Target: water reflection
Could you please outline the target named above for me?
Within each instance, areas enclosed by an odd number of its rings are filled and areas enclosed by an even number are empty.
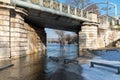
[[[10,63],[14,64],[14,66],[3,70],[1,71],[0,72],[0,80],[2,79],[3,80],[49,80],[49,79],[53,73],[54,75],[56,71],[61,69],[58,68],[62,68],[63,71],[65,68],[65,73],[70,73],[72,75],[76,76],[76,75],[80,77],[81,78],[80,74],[81,72],[82,74],[82,70],[80,66],[76,65],[65,65],[63,64],[63,60],[64,58],[71,59],[75,59],[77,56],[77,47],[76,45],[72,45],[70,46],[66,45],[64,49],[60,48],[61,47],[57,44],[48,44],[47,47],[47,51],[48,52],[44,51],[37,53],[24,57],[20,58],[10,61]],[[51,60],[50,61],[49,56],[52,56],[61,58],[61,61],[59,63]],[[79,68],[81,69],[79,70],[81,70],[79,74],[74,74],[73,72],[75,71],[77,71],[75,72],[80,71],[76,69]]]
[[[77,45],[65,45],[65,47],[60,47],[59,44],[48,44],[47,47],[47,55],[46,70],[45,71],[47,75],[47,78],[51,77],[53,74],[57,74],[55,73],[60,71],[59,76],[61,74],[62,75],[62,71],[61,73],[62,69],[64,74],[64,70],[67,75],[69,74],[67,73],[71,74],[69,73],[74,74],[68,71],[66,71],[68,67],[69,70],[70,66],[74,68],[73,66],[74,66],[75,65],[66,65],[64,63],[64,59],[73,59],[77,58]],[[50,56],[59,58],[60,61],[54,61],[49,58],[50,57],[52,57]],[[82,69],[80,69],[81,71],[79,73],[79,75],[76,75],[80,77],[83,78],[80,76],[80,74],[82,71]],[[77,68],[76,69],[80,68],[80,66],[76,65],[75,66],[77,66]],[[77,72],[78,70],[75,70],[71,68],[73,70]],[[66,75],[63,76],[64,78],[65,76]],[[54,78],[54,79],[58,80],[55,78]],[[61,79],[60,77],[59,79]],[[64,80],[63,78],[62,80]],[[80,79],[82,80],[84,79],[82,79]]]
[[[45,69],[45,53],[44,51],[42,52],[28,56],[21,58],[13,60],[12,59],[12,63],[15,65],[13,67],[5,69],[1,71],[0,72],[0,80],[2,79],[3,80],[45,80],[44,67]]]
[[[65,47],[63,48],[60,47],[59,44],[48,44],[47,47],[47,56],[49,57],[50,56],[59,57],[63,56],[69,59],[73,59],[77,57],[77,46],[75,45],[65,45]]]

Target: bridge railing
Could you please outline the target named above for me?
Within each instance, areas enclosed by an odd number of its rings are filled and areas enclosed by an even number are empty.
[[[52,0],[19,0],[22,1],[30,3],[41,6],[43,7],[52,9],[58,11],[65,13],[66,13],[80,17],[88,18],[88,12],[86,11],[81,10],[75,7],[73,7],[69,5],[62,3]]]

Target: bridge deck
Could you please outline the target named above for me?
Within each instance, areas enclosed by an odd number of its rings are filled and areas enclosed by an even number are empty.
[[[88,21],[90,20],[86,18],[88,18],[88,12],[80,10],[80,9],[70,6],[66,4],[51,0],[11,0],[11,3],[16,5],[19,6],[23,7],[30,8],[42,11],[48,12],[54,14],[56,14],[72,18],[78,19],[79,20]]]
[[[26,20],[33,24],[37,25],[38,26],[44,25],[43,26],[43,27],[57,29],[69,31],[78,32],[80,29],[81,23],[87,21],[91,21],[88,18],[88,12],[86,12],[77,8],[70,6],[66,4],[60,3],[56,1],[50,0],[11,0],[11,4],[23,8],[28,11],[27,12],[28,16],[27,15]]]

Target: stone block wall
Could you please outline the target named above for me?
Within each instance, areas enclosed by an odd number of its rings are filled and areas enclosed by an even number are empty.
[[[97,15],[93,13],[89,13],[88,16],[88,17],[91,21],[92,22],[98,22],[98,20]]]
[[[112,43],[118,40],[119,38],[120,40],[120,31],[112,30],[105,30],[105,33],[104,31],[102,35],[101,33],[97,40],[99,47],[99,48],[110,47],[114,47],[116,46],[112,46]]]
[[[23,17],[21,17],[21,14],[20,14],[14,10],[9,9],[5,8],[0,8],[0,58],[4,58],[17,57],[25,56],[29,54],[35,53],[39,51],[45,50],[46,48],[46,34],[44,28],[41,28],[41,26],[36,26],[26,23]]]
[[[81,26],[81,31],[79,33],[79,44],[80,48],[90,48],[94,49],[97,48],[97,39],[98,31],[97,33],[98,29],[97,31],[98,28],[96,27],[98,26],[90,23],[84,23],[82,27]]]
[[[0,11],[0,58],[4,57],[5,58],[10,57],[10,36],[9,38],[10,32],[10,27],[9,29],[10,23],[9,25],[10,18],[10,14],[8,9],[1,8]]]
[[[11,16],[10,25],[11,23],[10,29],[11,32],[10,35],[11,46],[10,44],[11,48],[11,56],[22,56],[26,55],[27,51],[27,29],[24,25],[24,19],[18,14],[13,13],[15,12],[11,12]]]
[[[97,40],[98,36],[98,25],[100,25],[96,22],[98,22],[97,19],[97,15],[93,13],[89,13],[88,18],[93,22],[84,22],[81,26],[81,30],[78,35],[79,35],[79,50],[86,49],[94,49],[98,48]]]
[[[46,41],[45,38],[46,40],[46,34],[44,30],[44,28],[39,27],[29,24],[24,21],[24,17],[23,19],[19,14],[15,13],[11,13],[11,29],[10,27],[11,33],[11,56],[14,57],[25,56],[29,54],[35,53],[39,51],[45,50],[46,49],[45,44],[46,42],[42,42],[44,41],[41,39],[45,39],[43,40]]]
[[[120,31],[114,30],[102,30],[102,31],[98,29],[97,25],[95,26],[96,25],[91,25],[85,24],[87,25],[83,25],[81,29],[82,29],[79,33],[79,50],[86,49],[98,49],[108,47],[114,47],[117,45],[115,44],[114,43],[114,42],[120,39]],[[79,52],[81,52],[80,50]]]

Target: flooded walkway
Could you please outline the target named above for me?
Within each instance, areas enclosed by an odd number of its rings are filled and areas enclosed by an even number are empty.
[[[49,47],[47,51],[48,54],[47,55],[48,58],[46,59],[48,60],[47,63],[46,68],[49,74],[50,74],[49,77],[50,80],[83,80],[85,79],[81,76],[82,72],[82,68],[78,63],[77,65],[75,61],[75,64],[74,61],[69,63],[65,62],[67,63],[63,62],[66,60],[75,60],[77,57],[77,45],[67,45],[63,48],[59,48],[61,47],[57,44],[52,45],[54,44],[52,44],[49,44],[48,47]],[[52,57],[50,56],[58,58],[60,60],[53,60],[55,59],[51,60],[50,58]]]
[[[4,69],[5,70],[0,70],[0,80],[118,80],[120,79],[120,75],[115,74],[116,70],[99,66],[97,66],[94,68],[90,68],[90,66],[89,64],[91,60],[93,60],[97,61],[101,59],[101,60],[114,61],[120,61],[120,50],[109,51],[107,50],[96,51],[95,54],[94,58],[90,58],[92,57],[88,55],[89,56],[77,58],[77,47],[76,45],[72,45],[70,46],[66,45],[64,49],[60,49],[59,45],[49,44],[46,53],[44,52],[40,52],[36,54],[34,54],[24,57],[13,60],[6,61],[1,64],[9,63],[14,64],[14,66]],[[79,61],[79,64],[70,63],[66,64],[64,63],[64,59],[76,59],[76,57]],[[55,57],[57,57],[61,60],[55,61],[50,59],[50,56]]]
[[[82,75],[81,77],[82,69],[79,65],[69,64],[64,64],[63,62],[63,58],[66,59],[75,59],[77,56],[77,47],[76,45],[72,45],[70,46],[66,45],[64,49],[60,49],[59,45],[57,44],[58,45],[51,44],[53,45],[48,45],[46,54],[45,52],[41,52],[26,56],[26,57],[19,58],[14,60],[10,60],[5,62],[6,63],[14,64],[14,66],[7,68],[3,70],[0,70],[0,80],[83,80],[83,79]],[[59,57],[61,60],[58,62],[54,61],[49,58],[50,56],[57,57]],[[61,59],[61,56],[65,56],[63,57]]]
[[[13,64],[14,64],[14,66],[7,68],[3,70],[0,70],[0,80],[45,80],[45,76],[44,72],[45,64],[44,66],[45,62],[44,64],[45,60],[45,56],[43,54],[45,53],[43,53],[39,52],[41,53],[31,55],[24,57],[13,60],[5,61]]]

